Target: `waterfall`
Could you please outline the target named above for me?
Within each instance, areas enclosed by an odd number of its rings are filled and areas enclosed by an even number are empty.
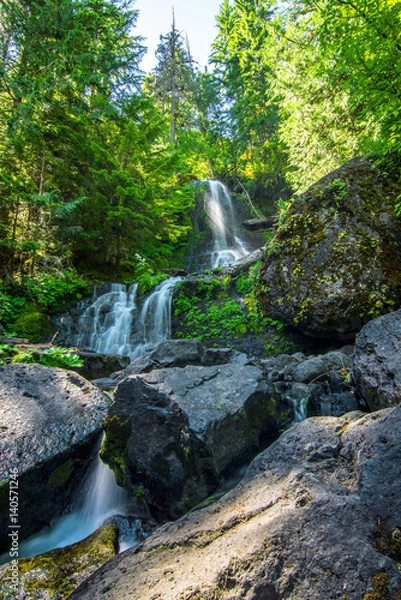
[[[233,262],[245,256],[249,253],[237,232],[237,223],[231,196],[225,186],[220,181],[207,181],[207,189],[204,195],[204,208],[213,236],[212,242],[213,246],[210,252],[210,263],[208,266],[213,269],[220,267],[227,267]]]
[[[145,351],[157,343],[171,338],[171,313],[172,299],[174,288],[181,279],[181,277],[171,277],[159,284],[151,294],[146,299],[141,310],[138,321],[138,328],[142,335],[143,342],[138,344],[130,357],[133,358],[143,355]]]
[[[122,356],[129,356],[133,353],[132,341],[132,332],[136,324],[137,308],[135,302],[138,284],[134,284],[129,287],[115,283],[111,285],[111,290],[97,298],[84,312],[80,318],[78,326],[80,331],[75,343],[79,347],[89,349],[99,353]]]
[[[73,544],[86,538],[102,525],[106,519],[115,515],[128,515],[128,505],[127,492],[116,484],[113,471],[97,456],[92,469],[88,475],[83,487],[82,500],[77,502],[75,509],[70,513],[56,520],[51,527],[27,540],[20,543],[19,548],[19,558],[27,558],[47,552],[53,549]],[[9,560],[8,554],[0,558],[0,564]]]
[[[153,290],[145,300],[140,312],[136,304],[137,284],[128,287],[122,284],[112,284],[111,290],[97,298],[84,312],[79,321],[78,326],[81,333],[77,336],[75,344],[79,347],[100,353],[123,356],[129,356],[132,360],[144,354],[148,348],[161,341],[168,339],[171,335],[171,307],[174,288],[181,277],[167,278]]]

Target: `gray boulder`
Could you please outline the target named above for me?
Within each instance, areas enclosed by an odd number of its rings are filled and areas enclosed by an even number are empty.
[[[373,320],[366,325],[357,336],[354,349],[352,374],[357,394],[365,400],[370,410],[374,410],[397,405],[401,400],[401,309],[393,313],[388,314]]]
[[[203,346],[199,340],[193,339],[185,339],[183,340],[169,340],[160,342],[153,347],[148,353],[132,361],[125,371],[125,375],[130,375],[142,373],[157,369],[168,367],[178,367],[190,364],[201,364],[204,351]]]
[[[340,418],[311,418],[290,429],[254,460],[242,482],[217,503],[166,525],[154,533],[141,545],[124,553],[101,568],[71,595],[71,600],[91,600],[106,593],[108,600],[126,600],[130,598],[174,600],[187,599],[316,600],[341,598],[360,600],[373,591],[371,598],[395,598],[401,589],[401,575],[398,566],[401,556],[400,532],[401,508],[401,406],[364,416],[359,413],[351,413]]]
[[[159,518],[175,518],[205,499],[216,487],[220,478],[234,467],[248,460],[277,435],[276,403],[272,391],[265,382],[261,370],[253,366],[223,365],[212,367],[192,366],[159,370],[127,377],[116,388],[115,399],[105,423],[106,441],[102,450],[102,457],[114,470],[118,483],[130,490],[145,494],[153,512]]]
[[[303,194],[293,200],[266,252],[260,274],[261,284],[259,297],[266,315],[296,327],[310,336],[345,340],[352,339],[362,326],[374,316],[386,313],[400,305],[401,272],[398,266],[401,259],[401,221],[393,215],[394,197],[401,192],[398,180],[377,171],[369,160],[357,158],[321,179]]]
[[[0,368],[0,550],[8,550],[7,532],[9,523],[9,488],[10,474],[18,472],[18,511],[23,526],[20,535],[26,537],[38,531],[66,509],[71,501],[71,494],[79,485],[95,450],[95,444],[111,401],[97,389],[79,375],[73,372],[38,365],[12,364]]]

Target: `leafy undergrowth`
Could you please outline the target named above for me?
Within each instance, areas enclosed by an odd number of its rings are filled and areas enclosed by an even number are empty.
[[[173,337],[180,339],[195,338],[212,347],[230,346],[249,351],[249,346],[253,346],[255,353],[267,356],[271,354],[296,351],[298,347],[288,334],[284,324],[264,316],[256,296],[259,264],[255,264],[248,273],[233,280],[227,275],[213,276],[207,275],[201,279],[179,282],[173,303],[174,318],[173,323]]]
[[[23,363],[27,364],[38,363],[50,367],[66,368],[83,366],[84,362],[79,356],[73,348],[49,347],[42,349],[35,349],[27,347],[19,348],[15,346],[7,344],[0,344],[0,365],[4,365],[8,363]]]

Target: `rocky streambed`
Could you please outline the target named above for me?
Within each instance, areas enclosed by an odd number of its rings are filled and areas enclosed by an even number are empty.
[[[257,360],[230,349],[205,349],[197,342],[165,342],[112,378],[116,386],[114,402],[76,373],[33,365],[11,365],[0,368],[4,427],[1,436],[2,465],[21,465],[21,497],[25,531],[33,532],[42,523],[64,509],[96,448],[93,439],[104,422],[107,435],[103,455],[115,469],[118,480],[132,493],[140,495],[161,525],[139,545],[109,560],[118,544],[115,529],[106,531],[108,549],[95,555],[96,572],[82,559],[83,575],[77,578],[80,560],[66,559],[75,566],[67,577],[73,581],[68,593],[82,581],[70,598],[181,598],[314,599],[343,597],[350,600],[396,598],[401,588],[400,564],[401,486],[401,418],[398,383],[401,311],[372,320],[358,335],[354,346],[309,357],[300,353]],[[65,598],[67,593],[50,583],[52,576],[35,558],[28,569],[24,558],[21,562],[18,596],[8,585],[11,566],[1,567],[0,576],[6,599]],[[242,482],[212,505],[184,514],[212,493],[221,477],[255,455]],[[54,577],[66,568],[59,551],[49,557]],[[47,591],[35,591],[31,581],[40,576],[50,578]],[[2,494],[3,523],[7,523],[7,495]],[[301,406],[309,418],[296,423]],[[7,471],[3,470],[3,490],[7,484]],[[322,406],[333,416],[321,416]]]

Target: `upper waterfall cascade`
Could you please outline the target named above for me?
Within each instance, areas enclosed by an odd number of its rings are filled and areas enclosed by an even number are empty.
[[[224,268],[228,266],[233,262],[245,256],[249,253],[244,242],[239,236],[237,228],[237,221],[231,196],[225,186],[220,181],[207,181],[207,189],[204,195],[204,208],[208,216],[209,224],[213,233],[213,246],[210,251],[210,267],[213,269],[220,267]]]

